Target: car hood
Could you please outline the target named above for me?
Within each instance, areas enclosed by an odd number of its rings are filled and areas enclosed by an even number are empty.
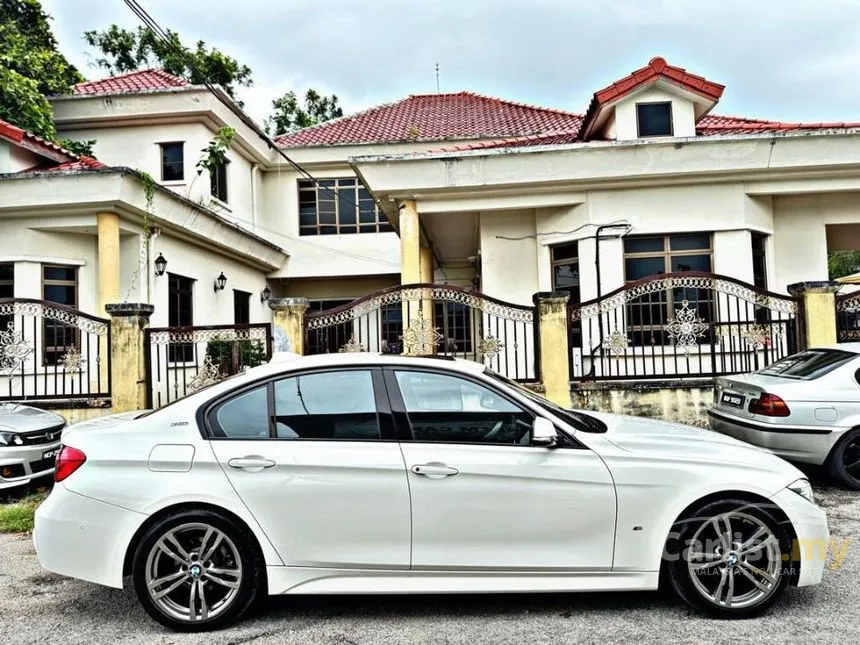
[[[109,427],[115,427],[124,423],[132,421],[147,412],[145,409],[136,411],[119,413],[98,417],[70,425],[63,431],[63,438],[74,432],[83,432],[91,430]]]
[[[707,429],[645,418],[593,412],[589,414],[602,420],[609,428],[603,436],[618,448],[638,455],[693,460],[706,460],[710,463],[721,463],[739,466],[749,466],[804,477],[803,473],[784,460],[761,448]]]
[[[2,403],[0,407],[0,430],[7,432],[24,433],[35,432],[52,428],[56,428],[65,424],[65,419],[60,415],[33,407],[14,403]]]

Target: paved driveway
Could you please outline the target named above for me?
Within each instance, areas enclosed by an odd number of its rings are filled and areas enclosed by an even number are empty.
[[[847,550],[839,568],[834,560],[823,585],[810,589],[791,589],[782,603],[763,619],[737,622],[706,620],[655,593],[637,594],[369,597],[286,597],[271,599],[240,625],[214,635],[181,635],[168,632],[148,619],[129,590],[117,591],[67,579],[40,570],[29,537],[0,536],[0,641],[3,645],[46,644],[199,644],[329,644],[334,645],[419,643],[474,644],[601,643],[769,643],[840,643],[860,643],[860,494],[819,488],[817,492],[821,504],[827,508],[836,545]]]

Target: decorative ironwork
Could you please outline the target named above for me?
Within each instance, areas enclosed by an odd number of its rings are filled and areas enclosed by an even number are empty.
[[[20,369],[26,360],[34,351],[33,346],[25,340],[22,333],[16,332],[12,323],[7,323],[7,330],[0,332],[0,375],[10,377]]]
[[[64,354],[59,363],[66,372],[76,372],[81,370],[85,362],[86,362],[76,347],[68,347],[65,354]]]
[[[758,349],[762,349],[766,347],[770,347],[773,341],[771,335],[771,331],[769,327],[764,325],[746,325],[739,332],[739,336],[749,345]]]
[[[854,342],[860,340],[860,292],[852,292],[836,296],[837,337],[839,342]]]
[[[624,355],[629,347],[629,340],[626,333],[619,329],[615,329],[606,337],[603,343],[604,347],[608,350],[611,355]]]
[[[219,367],[215,365],[210,356],[207,355],[202,365],[197,373],[188,383],[188,390],[194,392],[208,386],[216,383],[223,379],[224,375],[220,371]]]
[[[401,335],[404,345],[404,355],[415,356],[424,356],[431,355],[439,344],[443,337],[442,335],[434,325],[432,321],[424,318],[423,311],[419,309],[417,317],[410,319],[409,326]]]
[[[699,316],[697,311],[689,308],[688,300],[682,300],[680,308],[675,309],[675,317],[664,327],[668,335],[673,341],[676,347],[686,354],[699,345],[698,339],[709,329],[709,325]]]
[[[856,292],[852,293],[837,296],[836,301],[836,308],[837,312],[844,312],[849,313],[860,312],[860,292]]]
[[[501,340],[496,338],[490,334],[481,340],[478,346],[478,352],[483,358],[491,360],[495,359],[501,352],[504,349],[505,345]]]
[[[362,353],[367,351],[364,345],[356,341],[355,337],[351,336],[347,343],[342,346],[338,351],[341,353]]]
[[[62,305],[50,304],[44,301],[20,299],[5,301],[0,301],[0,316],[10,316],[10,315],[51,320],[76,328],[84,332],[102,337],[108,336],[109,321],[84,314],[73,309]]]
[[[150,343],[157,345],[164,345],[190,343],[200,343],[212,341],[266,341],[269,331],[267,325],[244,328],[219,327],[183,328],[152,330],[150,337]]]

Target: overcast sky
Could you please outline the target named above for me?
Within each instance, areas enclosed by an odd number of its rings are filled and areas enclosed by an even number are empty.
[[[346,113],[414,94],[436,91],[434,64],[440,62],[442,91],[471,91],[584,113],[593,92],[645,64],[655,54],[727,87],[716,113],[788,120],[860,122],[860,0],[144,0],[142,4],[162,26],[177,31],[188,45],[200,38],[251,67],[255,85],[240,92],[250,114],[259,121],[268,114],[271,100],[289,89],[303,90],[309,87],[338,95]],[[43,0],[63,52],[89,79],[104,77],[104,72],[92,67],[82,35],[86,29],[103,29],[113,22],[132,29],[140,23],[121,0]]]

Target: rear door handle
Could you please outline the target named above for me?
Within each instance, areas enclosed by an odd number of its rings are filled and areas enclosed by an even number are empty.
[[[459,470],[442,463],[433,463],[414,465],[411,468],[411,472],[417,475],[425,476],[432,479],[440,479],[458,474]]]
[[[227,463],[231,468],[240,469],[256,472],[276,465],[274,461],[258,456],[248,456],[241,458],[236,458],[230,459]]]

